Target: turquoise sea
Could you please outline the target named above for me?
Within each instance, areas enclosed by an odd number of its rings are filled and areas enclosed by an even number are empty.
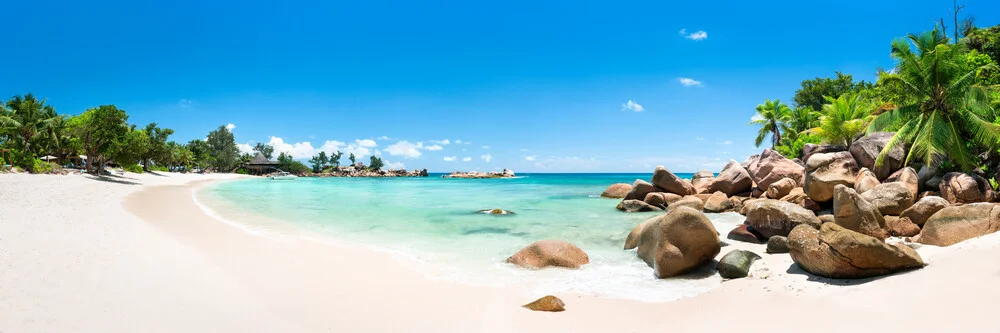
[[[291,229],[304,230],[312,235],[366,245],[398,255],[432,278],[487,285],[526,284],[543,292],[570,292],[653,301],[672,300],[706,291],[720,282],[717,276],[699,279],[655,279],[651,269],[632,252],[622,250],[625,237],[633,227],[657,213],[623,213],[614,209],[619,200],[600,198],[600,193],[610,184],[651,178],[651,174],[522,174],[513,179],[442,179],[438,173],[426,178],[303,178],[287,181],[258,178],[219,183],[200,191],[196,198],[216,214],[259,232],[281,233]],[[591,257],[591,263],[578,270],[552,269],[526,272],[501,261],[528,244],[540,239],[562,239],[581,247]],[[709,214],[719,231],[724,233],[744,221],[737,213]],[[499,208],[514,211],[517,215],[495,216],[476,214],[477,210]],[[250,216],[263,216],[268,222],[246,223]]]

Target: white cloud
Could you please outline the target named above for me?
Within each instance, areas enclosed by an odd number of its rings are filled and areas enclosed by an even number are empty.
[[[371,150],[367,148],[358,146],[354,144],[351,144],[344,148],[346,149],[343,152],[346,157],[353,153],[356,157],[359,160],[371,154]]]
[[[309,158],[318,152],[311,144],[310,142],[287,143],[281,138],[272,136],[267,144],[271,145],[274,149],[274,154],[278,155],[281,153],[286,153],[297,159]]]
[[[431,151],[439,151],[443,149],[443,147],[439,145],[429,145],[431,146],[426,146],[425,149]]]
[[[334,153],[339,150],[339,149],[345,145],[345,143],[339,141],[333,140],[328,140],[324,142],[324,143],[319,149],[320,151],[324,151],[328,153]]]
[[[491,147],[489,146],[481,146],[482,149],[488,149]]]
[[[526,156],[523,158],[527,161],[535,161],[537,156],[535,155],[531,155],[533,156]]]
[[[239,143],[237,144],[238,148],[241,153],[249,154],[253,154],[253,147],[249,142],[247,143]]]
[[[449,139],[445,139],[443,140],[430,140],[431,143],[442,145],[448,145],[451,143]]]
[[[706,39],[707,39],[707,32],[701,30],[688,34],[686,29],[682,29],[679,31],[679,35],[684,36],[684,38],[691,39],[691,40],[700,41]]]
[[[628,110],[632,110],[636,112],[640,112],[644,111],[644,107],[641,105],[632,100],[628,100],[627,102],[622,104],[622,111]]]
[[[696,140],[701,141],[705,140],[704,139],[704,137],[697,137]]]
[[[404,140],[389,146],[384,149],[391,155],[397,156],[401,155],[405,158],[416,158],[422,156],[420,150],[424,148],[422,141],[414,144]]]
[[[487,162],[490,162],[492,158],[491,154],[485,154],[480,156],[481,158],[482,159]]]
[[[461,140],[454,140],[454,143],[457,144],[470,144],[469,142],[465,142]]]
[[[377,143],[373,140],[369,139],[356,139],[355,142],[359,147],[370,148],[376,147]]]
[[[404,169],[405,167],[404,163],[400,162],[386,162],[385,165],[386,168],[391,169],[399,170],[400,169]]]
[[[465,157],[461,160],[464,162],[468,162],[472,160],[472,158],[470,157]]]
[[[729,140],[726,140],[721,143],[725,145],[729,145],[733,144],[733,141]]]
[[[227,130],[232,131],[236,126],[235,124],[231,123],[230,123],[226,125]]]
[[[691,86],[699,86],[703,83],[702,82],[689,78],[679,78],[679,80],[682,85],[690,87]]]
[[[391,139],[387,136],[382,136],[377,139],[379,140],[384,140],[382,141],[389,140]]]
[[[451,162],[456,160],[457,158],[455,156],[452,156],[448,157],[444,157],[443,160],[446,161]]]
[[[751,117],[751,121],[757,121],[766,120],[760,114],[756,114]]]

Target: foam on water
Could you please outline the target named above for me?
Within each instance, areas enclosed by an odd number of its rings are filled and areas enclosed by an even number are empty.
[[[341,178],[304,178],[289,182],[276,182],[260,179],[225,182],[203,189],[196,198],[216,217],[225,222],[254,220],[248,231],[259,233],[284,233],[292,226],[307,233],[296,232],[296,236],[318,241],[345,241],[393,254],[403,265],[426,274],[427,278],[479,285],[525,285],[541,293],[569,292],[617,298],[626,298],[652,302],[674,300],[706,291],[722,282],[717,275],[707,274],[693,278],[656,279],[650,268],[631,251],[621,250],[626,235],[633,227],[657,213],[622,213],[613,209],[618,201],[600,198],[599,194],[610,184],[650,178],[649,174],[593,174],[553,175],[541,174],[517,179],[495,180],[451,180],[434,177],[389,179]],[[581,247],[590,257],[591,263],[578,270],[554,269],[528,271],[503,263],[504,259],[528,244],[540,239],[562,239]],[[707,214],[720,231],[728,231],[744,221],[738,214]],[[477,210],[499,208],[514,211],[516,215],[496,216],[477,214]],[[263,216],[266,223],[252,217]]]

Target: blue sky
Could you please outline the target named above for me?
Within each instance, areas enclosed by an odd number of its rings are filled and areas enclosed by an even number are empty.
[[[877,67],[892,67],[888,48],[892,38],[931,29],[936,18],[950,14],[951,1],[843,1],[835,3],[802,1],[604,2],[582,1],[432,1],[283,2],[251,1],[175,1],[157,4],[133,1],[21,1],[5,4],[2,37],[0,97],[31,92],[46,99],[62,113],[77,114],[95,105],[114,104],[128,111],[134,124],[157,123],[175,129],[177,142],[200,138],[219,125],[231,124],[240,143],[269,142],[304,159],[322,148],[381,155],[393,165],[435,171],[512,169],[519,172],[648,172],[658,163],[678,172],[717,170],[730,158],[740,160],[761,149],[753,146],[755,129],[747,125],[755,107],[767,97],[789,101],[802,79],[832,75],[836,69],[871,81]],[[1000,24],[1000,5],[994,0],[963,1],[980,26]]]

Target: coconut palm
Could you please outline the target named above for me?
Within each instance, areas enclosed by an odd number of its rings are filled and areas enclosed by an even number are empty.
[[[807,133],[820,137],[824,142],[847,147],[851,145],[855,138],[865,133],[870,117],[871,112],[861,101],[859,96],[855,94],[844,94],[835,99],[826,96],[828,103],[823,106],[823,114],[819,120],[819,126],[808,130]]]
[[[30,93],[23,96],[14,96],[11,100],[7,101],[6,106],[9,110],[4,112],[10,114],[1,120],[8,128],[9,139],[22,149],[23,153],[27,156],[35,156],[33,149],[33,142],[48,131],[50,127],[54,126],[60,117],[55,111],[52,106],[45,105],[45,100],[38,100]]]
[[[757,113],[751,120],[750,125],[759,125],[761,126],[754,144],[759,147],[767,136],[771,135],[772,149],[781,142],[783,132],[789,132],[791,129],[788,124],[790,122],[792,112],[790,108],[779,100],[765,100],[765,103],[758,105],[756,109]]]
[[[937,164],[949,158],[966,171],[976,166],[967,143],[995,149],[1000,141],[1000,127],[987,120],[997,119],[995,111],[988,103],[987,88],[973,85],[976,71],[987,67],[996,68],[993,64],[963,71],[962,60],[965,50],[963,44],[948,44],[948,38],[937,29],[918,35],[911,34],[905,39],[895,40],[892,44],[891,55],[898,63],[895,72],[883,74],[879,79],[880,83],[897,84],[917,102],[903,105],[878,115],[867,128],[868,133],[898,127],[896,134],[889,140],[877,159],[876,165],[882,165],[886,154],[898,145],[909,145],[910,149],[906,159],[907,164],[913,161],[921,161],[928,164]]]
[[[795,141],[802,132],[809,130],[819,125],[819,121],[822,114],[809,107],[798,106],[791,113],[787,125],[791,130],[785,133],[783,139],[787,141]]]

